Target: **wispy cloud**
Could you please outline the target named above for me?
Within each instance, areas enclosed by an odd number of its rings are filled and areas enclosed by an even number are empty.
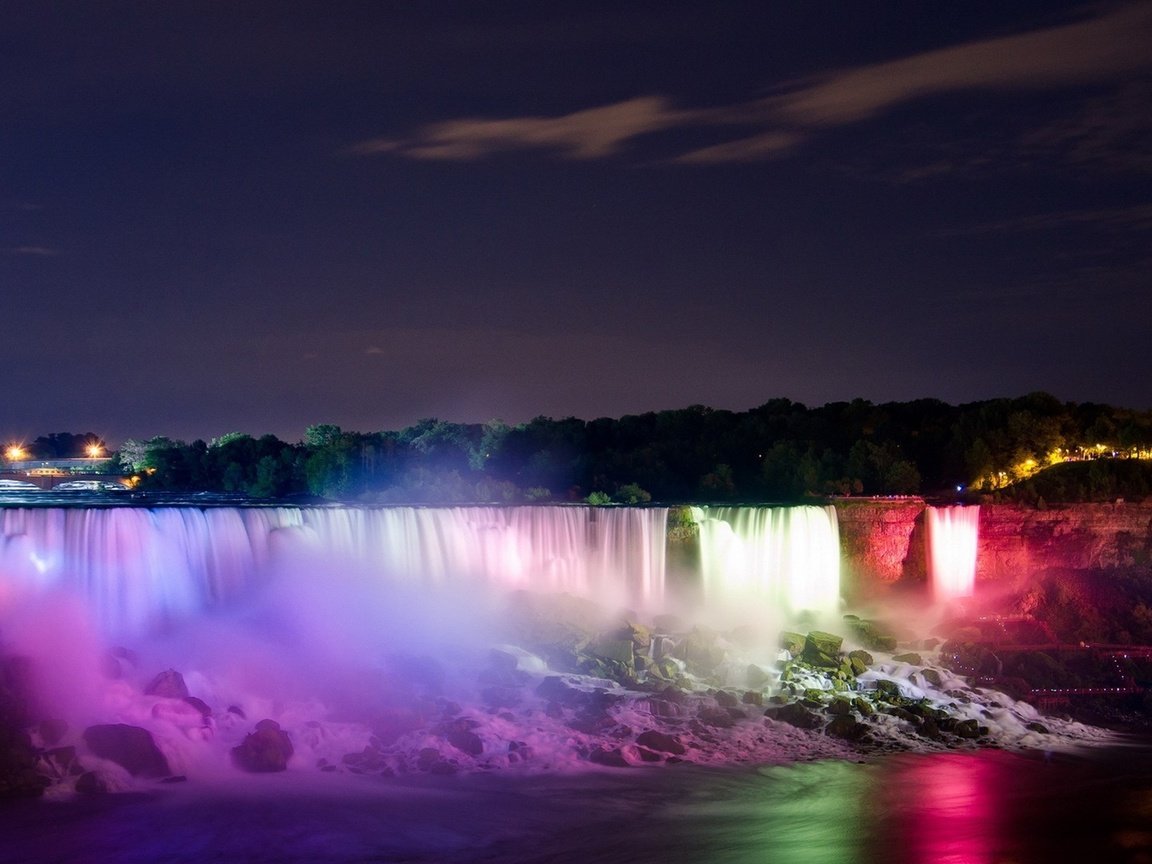
[[[370,139],[352,148],[358,154],[388,153],[414,159],[466,161],[517,150],[546,150],[574,160],[611,157],[642,136],[686,128],[743,127],[751,134],[685,152],[675,160],[686,163],[729,163],[775,158],[792,150],[820,130],[857,123],[912,101],[952,92],[979,90],[1010,91],[1065,88],[1111,81],[1152,68],[1152,3],[1135,1],[1069,24],[954,46],[883,63],[851,68],[795,83],[770,97],[734,105],[699,109],[678,108],[668,97],[646,96],[553,117],[463,118],[427,125],[408,137]]]
[[[1066,210],[1027,216],[1014,219],[940,231],[939,236],[956,236],[1041,231],[1073,226],[1096,226],[1107,230],[1142,232],[1152,230],[1152,204],[1142,204],[1128,207],[1095,209]]]
[[[676,110],[667,99],[656,97],[642,97],[556,117],[531,116],[503,119],[460,119],[428,125],[410,140],[374,139],[358,144],[353,151],[363,154],[392,152],[418,159],[466,160],[479,158],[503,151],[523,149],[548,149],[571,158],[589,159],[612,155],[626,142],[643,135],[698,123],[705,112]]]

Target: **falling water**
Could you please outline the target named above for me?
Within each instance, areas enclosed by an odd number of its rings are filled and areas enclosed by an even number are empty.
[[[771,612],[796,613],[806,611],[822,614],[836,612],[839,604],[840,555],[837,517],[834,507],[801,506],[797,507],[722,507],[695,510],[699,525],[704,594],[707,604],[722,607],[725,612],[767,610]]]
[[[929,577],[935,597],[942,600],[971,596],[974,588],[978,541],[979,507],[955,505],[944,507],[927,507]]]
[[[329,581],[335,589],[346,572],[372,573],[377,579],[428,587],[484,587],[559,592],[656,611],[663,600],[666,509],[561,507],[353,508],[172,508],[0,509],[0,595],[20,587],[36,589],[63,588],[81,596],[107,634],[130,634],[220,607],[291,566],[297,573],[310,566],[312,579]]]

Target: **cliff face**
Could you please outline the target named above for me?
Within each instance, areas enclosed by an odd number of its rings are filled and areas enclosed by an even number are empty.
[[[1018,584],[1027,581],[1031,574],[1049,568],[1098,569],[1152,563],[1152,502],[1140,503],[1052,505],[1043,510],[1013,505],[981,505],[976,581]],[[913,586],[927,582],[925,515],[927,504],[918,498],[837,501],[841,537],[843,585],[848,599],[859,600],[897,586]]]

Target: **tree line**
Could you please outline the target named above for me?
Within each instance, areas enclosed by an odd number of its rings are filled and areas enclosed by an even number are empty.
[[[138,474],[141,489],[235,493],[264,498],[304,495],[379,503],[551,502],[789,502],[840,495],[954,494],[957,489],[1006,487],[1055,455],[1103,443],[1109,450],[1152,447],[1152,414],[1091,403],[1065,403],[1044,392],[953,406],[932,399],[877,404],[861,399],[812,407],[779,398],[747,411],[718,410],[702,406],[593,420],[541,417],[514,426],[498,421],[472,425],[427,418],[400,430],[355,433],[331,424],[311,425],[298,443],[234,432],[213,440],[188,443],[163,437],[125,441],[117,456],[122,470]]]

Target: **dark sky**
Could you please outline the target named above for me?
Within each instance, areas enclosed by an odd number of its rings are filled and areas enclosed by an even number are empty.
[[[422,417],[518,422],[536,415],[599,417],[700,404],[745,410],[780,395],[813,405],[840,399],[969,401],[1046,390],[1063,399],[1152,407],[1152,3],[969,2],[517,2],[286,2],[274,0],[150,2],[9,0],[0,12],[0,437],[20,439],[56,431],[94,431],[114,442],[160,434],[189,439],[237,430],[298,440],[309,423],[330,422],[363,432],[404,426]]]

